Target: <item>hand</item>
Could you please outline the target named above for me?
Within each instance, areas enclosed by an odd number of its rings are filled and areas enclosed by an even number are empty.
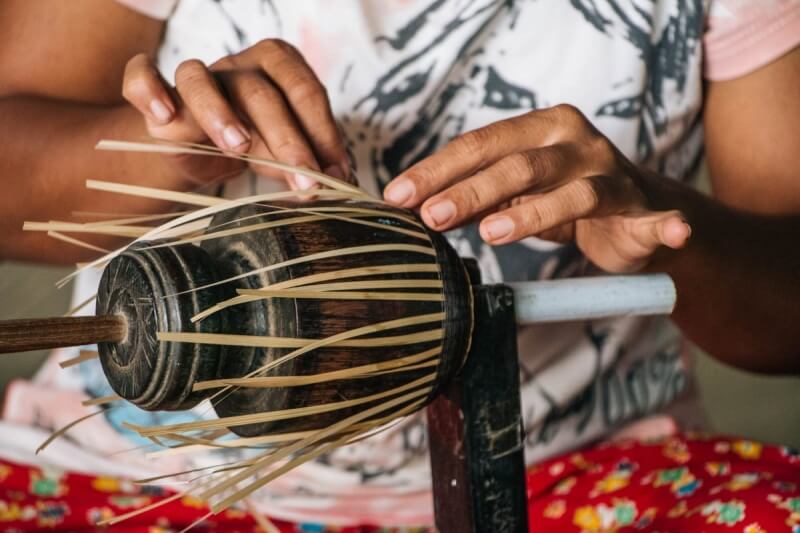
[[[325,89],[297,50],[283,41],[271,39],[262,41],[240,53],[225,57],[208,67],[198,60],[188,60],[179,65],[175,74],[176,84],[174,88],[165,82],[149,58],[141,53],[127,63],[123,85],[123,96],[143,115],[150,135],[169,140],[213,144],[224,149],[245,153],[323,172],[337,178],[346,179],[351,172],[343,143],[332,114]],[[243,167],[242,163],[232,160],[199,156],[182,156],[173,159],[185,175],[203,180],[233,172]],[[298,174],[283,176],[294,190],[320,187],[314,180]],[[276,175],[262,166],[258,172],[268,175]]]
[[[658,188],[651,185],[659,180],[638,169],[630,162],[573,106],[561,105],[552,108],[535,111],[469,132],[455,139],[438,152],[412,166],[389,184],[383,193],[388,203],[409,208],[419,207],[424,222],[433,229],[442,231],[454,228],[476,219],[480,221],[480,234],[487,243],[494,245],[509,243],[530,236],[562,242],[574,240],[588,259],[608,272],[630,272],[644,267],[658,247],[682,248],[692,231],[678,210],[654,211],[652,205]]]

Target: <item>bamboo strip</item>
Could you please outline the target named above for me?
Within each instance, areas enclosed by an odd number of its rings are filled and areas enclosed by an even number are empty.
[[[287,192],[269,193],[231,200],[227,200],[221,204],[197,210],[159,226],[140,238],[138,238],[133,242],[138,242],[142,240],[150,240],[161,237],[168,231],[196,220],[211,216],[222,211],[251,203],[255,203],[290,197],[299,197],[300,193],[295,191]],[[68,283],[83,270],[108,262],[127,248],[122,247],[91,262],[69,274],[57,282],[57,286],[62,287]],[[332,198],[352,198],[351,194],[338,191],[320,190],[315,193],[316,196]]]
[[[199,497],[207,501],[216,495],[255,474],[267,466],[328,437],[342,431],[356,423],[409,401],[430,393],[431,388],[427,387],[387,401],[381,404],[364,410],[343,419],[318,432],[314,435],[306,438],[282,449],[275,453],[267,454],[254,461],[253,465],[246,468],[237,474],[201,493]],[[238,492],[212,508],[215,512],[227,505],[247,496],[271,480],[272,478],[266,476],[247,487],[247,490]]]
[[[336,380],[347,379],[364,374],[372,375],[377,372],[401,368],[421,362],[429,358],[441,354],[441,346],[409,356],[401,357],[381,362],[374,363],[333,371],[301,376],[272,376],[256,378],[232,378],[202,381],[195,384],[192,390],[197,391],[206,390],[223,386],[235,386],[242,385],[242,381],[247,380],[247,387],[287,387],[300,386]]]
[[[178,492],[168,497],[143,507],[134,510],[127,513],[102,520],[96,523],[97,526],[111,526],[128,519],[143,514],[159,507],[188,495],[188,492],[184,491],[185,492]]]
[[[87,298],[72,308],[67,311],[64,316],[72,316],[87,306],[92,302],[96,300],[97,294],[95,294]]]
[[[73,238],[56,231],[51,231],[46,232],[48,236],[55,239],[84,248],[102,253],[109,253],[110,250],[94,245],[78,239]]]
[[[157,339],[161,341],[181,342],[233,346],[272,348],[298,348],[307,351],[311,351],[311,346],[318,347],[315,343],[322,339],[311,339],[287,337],[256,336],[248,335],[221,334],[178,332],[157,332]],[[440,340],[443,329],[435,329],[411,334],[331,342],[324,345],[334,345],[346,347],[379,347],[405,345]]]
[[[95,147],[99,150],[126,151],[152,153],[186,154],[199,155],[215,155],[248,162],[295,174],[300,174],[314,179],[324,185],[336,190],[346,191],[361,196],[367,196],[366,191],[337,179],[315,171],[245,154],[238,153],[213,147],[191,143],[176,143],[159,139],[159,143],[148,143],[107,140],[101,140]],[[307,191],[302,191],[307,195]],[[314,191],[315,195],[319,191]]]
[[[435,257],[436,253],[432,248],[418,245],[404,244],[374,244],[370,245],[348,247],[309,254],[262,267],[212,283],[161,297],[164,298],[173,297],[227,283],[255,275],[294,265],[312,262],[317,260],[348,255],[375,253],[394,251],[404,251],[428,255]]]
[[[162,436],[166,434],[205,429],[213,429],[275,421],[314,415],[361,405],[398,394],[431,382],[436,378],[436,374],[432,373],[421,378],[388,390],[354,399],[309,406],[242,415],[238,415],[212,420],[205,420],[151,427],[145,427],[125,422],[124,426],[136,432],[142,437],[155,436]]]
[[[84,224],[69,222],[55,221],[43,222],[27,221],[23,223],[23,231],[51,231],[77,233],[90,233],[95,234],[134,238],[142,236],[152,228],[144,226],[128,226],[100,225],[88,227]]]
[[[436,358],[431,360],[420,363],[393,369],[384,370],[356,377],[363,378],[369,378],[377,376],[391,373],[411,371],[426,368],[438,366],[440,362],[440,358]]]
[[[249,499],[244,499],[244,505],[246,509],[260,528],[266,533],[281,533],[278,527],[274,524],[265,516],[257,511],[257,510]]]
[[[350,269],[346,269],[310,275],[275,283],[267,287],[275,289],[289,288],[308,285],[315,282],[354,277],[363,277],[384,274],[411,273],[439,273],[438,265],[431,263],[416,263],[409,264],[361,267]],[[190,321],[195,322],[223,309],[231,306],[258,300],[259,298],[238,296],[221,302],[208,308],[192,317]]]
[[[390,329],[425,323],[430,319],[435,320],[438,316],[444,317],[444,312],[431,315],[422,315],[402,318],[353,329],[318,340],[311,344],[293,351],[243,376],[245,378],[251,378],[262,374],[303,354],[338,341],[344,341],[356,337]],[[222,394],[231,389],[228,385],[211,396],[208,400],[211,402]],[[431,340],[441,340],[442,329],[430,331]],[[393,341],[395,346],[398,341]]]
[[[86,181],[86,188],[89,189],[161,200],[166,200],[184,204],[206,207],[220,205],[226,201],[218,197],[193,193],[179,192],[156,188],[90,179]]]
[[[81,350],[78,356],[76,357],[59,362],[59,366],[62,368],[67,368],[89,360],[96,359],[99,355],[97,351]]]
[[[280,298],[313,299],[360,300],[403,301],[444,301],[443,294],[429,293],[397,292],[353,291],[318,291],[294,289],[280,289],[276,290],[268,289],[242,289],[240,294],[254,296],[259,296],[263,298]]]
[[[136,214],[108,213],[85,211],[73,211],[71,215],[81,217],[91,217],[100,218],[113,217],[108,219],[85,223],[86,225],[97,224],[134,224],[144,222],[150,222],[167,219],[174,218],[193,212],[195,210],[185,210],[181,211],[176,211],[168,213],[152,214]],[[123,217],[121,218],[112,218],[114,217]]]
[[[35,454],[37,455],[58,438],[75,426],[88,419],[104,412],[103,409],[83,416],[77,419],[72,421],[54,432],[36,449]]]
[[[225,441],[220,441],[170,434],[169,438],[178,438],[183,441],[192,443],[175,447],[170,447],[166,449],[148,453],[147,458],[156,458],[166,456],[170,456],[217,448],[251,448],[262,445],[296,441],[311,435],[320,430],[308,430],[306,431],[241,438]],[[365,423],[355,424],[353,428],[360,429],[366,427],[370,428],[375,425],[381,425],[393,421],[396,417],[406,413],[423,404],[425,400],[419,400],[393,414]]]
[[[82,401],[82,406],[90,406],[101,405],[110,403],[124,399],[116,394],[114,395],[94,398]]]

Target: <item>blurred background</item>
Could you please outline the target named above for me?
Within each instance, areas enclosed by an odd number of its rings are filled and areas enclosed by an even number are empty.
[[[790,445],[800,448],[800,378],[772,377],[751,374],[728,367],[701,353],[696,360],[696,376],[705,407],[714,431],[773,443]],[[67,268],[8,262],[0,262],[0,319],[58,316],[69,310],[71,288],[56,289],[54,283],[72,270]],[[13,379],[32,376],[46,356],[46,352],[29,352],[31,353],[0,355],[0,402],[4,395],[5,386]],[[707,189],[706,173],[701,168],[700,179]]]

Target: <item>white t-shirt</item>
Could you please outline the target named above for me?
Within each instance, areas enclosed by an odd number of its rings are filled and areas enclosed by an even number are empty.
[[[702,155],[701,109],[704,71],[715,79],[741,75],[779,56],[800,42],[800,4],[794,0],[759,2],[692,0],[380,0],[274,0],[250,1],[222,0],[124,0],[126,4],[153,16],[170,17],[157,62],[167,80],[181,61],[196,57],[208,63],[273,36],[298,46],[326,87],[362,184],[377,190],[401,171],[463,132],[534,109],[566,102],[575,105],[632,160],[675,179],[687,180]],[[518,332],[527,462],[531,463],[606,437],[633,422],[667,410],[690,388],[683,339],[667,317],[617,319],[525,327]],[[254,495],[259,508],[276,517],[337,523],[426,524],[432,521],[428,458],[422,413],[385,433],[339,450],[289,473]],[[460,255],[477,257],[486,283],[578,276],[596,272],[574,245],[561,246],[535,239],[493,248],[482,242],[474,226],[448,234]],[[60,377],[96,396],[109,393],[98,366],[88,363]],[[130,407],[96,423],[117,429],[124,418],[142,423],[175,415],[145,413]],[[225,195],[253,194],[271,186],[245,175],[228,183]],[[77,427],[74,436],[102,452],[104,446]],[[751,40],[746,53],[730,53],[744,34]],[[93,291],[97,280],[85,278],[80,290]],[[206,464],[208,457],[193,456],[191,466]]]

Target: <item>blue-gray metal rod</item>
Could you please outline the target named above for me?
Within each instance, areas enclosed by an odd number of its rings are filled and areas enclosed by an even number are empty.
[[[507,283],[514,291],[517,324],[526,324],[565,321],[576,321],[617,316],[635,316],[671,314],[676,301],[676,290],[672,280],[667,274],[648,274],[644,275],[618,275],[513,283]]]

